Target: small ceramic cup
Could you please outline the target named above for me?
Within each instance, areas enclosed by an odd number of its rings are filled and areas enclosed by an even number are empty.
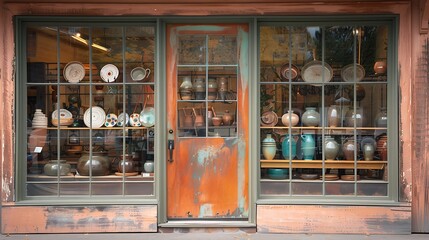
[[[149,76],[151,72],[149,68],[146,69],[142,67],[137,67],[133,69],[132,68],[131,74],[130,72],[131,78],[135,81],[140,81],[148,77],[150,77]]]

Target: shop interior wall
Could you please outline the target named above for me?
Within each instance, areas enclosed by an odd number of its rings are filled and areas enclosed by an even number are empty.
[[[224,3],[217,1],[206,0],[207,4],[195,4],[192,0],[185,1],[181,0],[148,1],[128,0],[126,4],[113,4],[114,0],[106,0],[100,1],[90,0],[83,3],[70,3],[66,0],[45,0],[40,3],[27,0],[6,0],[1,10],[1,20],[3,44],[0,48],[2,54],[0,66],[1,105],[0,111],[7,114],[2,114],[0,123],[2,147],[0,156],[2,172],[2,204],[13,203],[13,134],[12,130],[13,102],[13,33],[12,16],[17,15],[79,15],[94,16],[102,14],[108,16],[119,16],[124,15],[147,16],[176,15],[181,16],[190,15],[195,16],[218,15],[249,15],[253,16],[274,15],[288,15],[341,14],[348,12],[359,14],[372,14],[389,13],[400,14],[399,53],[400,85],[401,101],[400,105],[401,141],[400,157],[401,161],[400,169],[401,201],[406,203],[411,201],[413,194],[425,194],[415,200],[422,202],[414,205],[419,209],[413,208],[413,222],[424,219],[415,219],[414,215],[423,209],[429,209],[429,200],[426,189],[412,183],[412,174],[417,168],[423,172],[422,166],[426,166],[429,159],[427,151],[422,155],[417,156],[413,148],[413,120],[414,113],[420,109],[410,108],[414,102],[413,85],[414,78],[411,73],[415,72],[413,66],[417,61],[417,50],[409,39],[411,32],[415,33],[420,24],[411,24],[411,16],[414,16],[413,21],[421,22],[420,6],[427,1],[414,0],[406,1],[351,1],[340,1],[332,0],[323,5],[310,1],[306,5],[296,1],[271,0],[272,4],[267,4],[262,1],[249,1],[235,0]],[[428,147],[429,136],[422,142]],[[427,117],[419,120],[428,125]],[[427,179],[427,170],[423,176],[420,180]],[[426,229],[429,228],[429,221],[425,221]],[[411,2],[413,3],[413,11],[410,7]],[[414,53],[411,57],[411,47]],[[411,166],[412,161],[414,165],[413,170]],[[412,195],[411,185],[414,190]],[[245,1],[249,4],[241,4]],[[96,4],[101,2],[105,4]]]

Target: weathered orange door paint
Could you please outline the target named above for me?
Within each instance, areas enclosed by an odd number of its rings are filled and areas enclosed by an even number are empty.
[[[209,25],[167,25],[167,116],[168,128],[174,131],[175,147],[173,153],[173,162],[167,163],[167,213],[168,219],[196,219],[221,218],[225,219],[248,218],[248,171],[249,167],[248,158],[248,39],[248,24],[211,24]],[[181,34],[233,35],[237,36],[237,47],[239,54],[237,63],[239,67],[237,90],[237,137],[217,138],[177,138],[177,113],[178,85],[177,68],[178,50],[177,39]]]

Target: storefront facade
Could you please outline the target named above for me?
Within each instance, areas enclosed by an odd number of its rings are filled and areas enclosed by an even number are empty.
[[[85,4],[26,4],[17,2],[3,3],[2,17],[4,41],[1,77],[3,106],[2,131],[2,233],[154,232],[172,228],[244,228],[254,231],[276,233],[330,233],[403,234],[429,231],[425,218],[426,164],[429,158],[425,148],[427,113],[425,75],[427,58],[424,51],[427,26],[425,3],[411,1],[354,3],[350,2],[320,4],[314,3],[246,3],[212,4],[177,3]]]

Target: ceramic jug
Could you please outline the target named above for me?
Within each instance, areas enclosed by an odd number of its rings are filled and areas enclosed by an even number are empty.
[[[312,107],[307,107],[305,112],[303,113],[302,118],[301,120],[304,126],[309,126],[314,127],[319,125],[320,119],[320,115],[316,110],[316,108]]]
[[[305,160],[313,160],[315,151],[315,141],[312,135],[310,134],[305,134],[301,135],[301,149],[304,161]]]
[[[296,156],[296,142],[293,136],[286,135],[283,140],[282,143],[282,152],[283,158],[287,160],[292,159],[294,159]]]

